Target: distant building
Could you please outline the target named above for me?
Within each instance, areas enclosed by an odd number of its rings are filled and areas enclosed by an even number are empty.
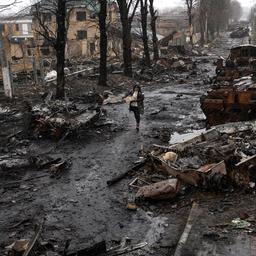
[[[99,36],[98,19],[97,14],[99,10],[98,2],[95,0],[95,5],[87,4],[88,1],[84,0],[70,2],[67,6],[68,20],[67,24],[68,28],[66,47],[66,58],[87,57],[91,57],[99,52]],[[32,27],[35,39],[40,49],[40,53],[44,56],[52,55],[54,50],[50,41],[46,40],[41,34],[46,33],[39,22],[43,22],[49,31],[49,35],[55,37],[56,25],[56,18],[50,9],[52,6],[49,7],[49,2],[45,1],[41,1],[40,3],[34,5],[31,11],[33,18],[33,25]],[[108,23],[112,24],[116,22],[117,18],[117,5],[113,2],[108,5]]]
[[[34,38],[32,28],[32,16],[24,16],[22,17],[15,17],[7,18],[0,20],[0,24],[3,25],[3,41],[6,54],[8,62],[12,62],[12,70],[15,72],[13,73],[29,69],[32,69],[33,64],[32,60],[34,44]]]
[[[171,34],[175,31],[183,30],[188,28],[187,16],[186,16],[184,12],[179,13],[171,14],[159,15],[156,24],[157,33],[165,37]]]
[[[23,71],[33,71],[33,66],[39,70],[42,66],[52,69],[56,69],[56,56],[53,41],[51,40],[56,40],[56,16],[54,13],[54,7],[53,2],[47,0],[43,0],[29,8],[26,9],[26,14],[21,14],[0,20],[0,22],[3,26],[3,39],[7,57],[9,62],[11,63],[12,73]],[[99,40],[100,36],[98,24],[98,18],[97,14],[99,10],[99,5],[97,0],[78,0],[67,3],[67,23],[68,29],[66,45],[66,59],[89,58],[99,55]],[[117,12],[117,6],[114,1],[108,4],[107,23],[114,27],[118,19]],[[109,44],[109,55],[113,54],[113,50],[110,46],[114,45],[115,38]],[[49,34],[50,41],[44,38],[45,29]]]
[[[156,23],[156,27],[157,33],[163,36],[167,36],[173,32],[176,31],[178,26],[177,21],[176,21],[171,18],[167,16],[159,16]]]

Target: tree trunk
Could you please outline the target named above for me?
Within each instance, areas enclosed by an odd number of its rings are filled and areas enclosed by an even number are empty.
[[[200,23],[200,33],[201,37],[200,38],[200,43],[202,47],[205,43],[205,31],[204,24],[204,20],[201,20]]]
[[[147,0],[143,3],[143,0],[140,0],[141,6],[141,22],[142,30],[143,38],[142,36],[144,49],[145,65],[149,67],[150,67],[151,63],[150,62],[150,56],[148,42],[147,24],[148,8]]]
[[[126,23],[122,23],[123,33],[123,52],[124,70],[124,75],[129,76],[127,77],[132,77],[132,53],[131,46],[132,42],[131,35],[131,24],[124,22]]]
[[[66,0],[58,0],[58,10],[56,19],[57,27],[57,35],[56,46],[57,68],[57,83],[56,98],[59,99],[64,99],[65,95],[65,76],[64,72],[65,62],[65,56],[66,36],[66,23],[65,25],[66,17]]]
[[[193,31],[192,16],[192,10],[189,10],[189,28],[190,42],[192,46],[193,44]]]
[[[107,0],[100,0],[100,7],[99,18],[100,38],[100,71],[99,82],[98,80],[99,85],[106,86],[107,84],[107,43],[108,45],[107,39],[108,41],[107,34],[106,24],[107,10]]]
[[[157,21],[156,11],[154,9],[154,0],[149,0],[150,4],[150,9],[151,21],[151,25],[152,35],[153,45],[154,59],[155,61],[159,59],[159,56],[158,41],[156,29],[156,19]]]
[[[119,8],[120,15],[122,27],[123,50],[124,73],[127,76],[131,77],[132,75],[132,53],[131,46],[132,42],[131,29],[131,25],[137,8],[139,3],[139,0],[134,0],[136,1],[130,0],[117,0],[117,1]]]
[[[132,43],[131,34],[131,23],[129,17],[129,10],[127,4],[125,0],[118,0],[119,9],[120,13],[121,22],[122,26],[122,31],[123,51],[123,55],[124,71],[124,75],[131,77],[132,75],[132,60],[131,41]]]
[[[205,25],[206,15],[205,17],[204,9],[200,6],[199,22],[200,30],[200,44],[202,47],[205,43]]]

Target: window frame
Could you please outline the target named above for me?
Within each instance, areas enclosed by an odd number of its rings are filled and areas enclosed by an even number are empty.
[[[76,21],[80,22],[85,21],[86,21],[87,17],[87,15],[86,11],[76,11]]]
[[[83,40],[87,39],[87,30],[77,30],[76,37],[77,40]],[[84,36],[81,35],[84,33]]]

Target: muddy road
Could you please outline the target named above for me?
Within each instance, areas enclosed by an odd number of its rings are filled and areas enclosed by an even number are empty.
[[[43,238],[53,244],[57,250],[62,250],[65,240],[72,239],[71,248],[83,248],[103,240],[110,242],[129,237],[133,243],[148,242],[148,246],[141,250],[129,255],[169,255],[174,249],[183,229],[188,213],[189,206],[185,204],[181,207],[177,207],[176,203],[160,204],[148,204],[134,212],[126,209],[126,203],[130,196],[128,188],[129,178],[125,179],[110,188],[105,184],[110,178],[129,169],[138,158],[138,154],[142,146],[146,148],[153,143],[166,144],[168,139],[174,139],[181,134],[187,133],[205,128],[205,118],[200,108],[199,98],[209,89],[208,77],[214,75],[215,68],[213,64],[216,55],[222,55],[226,57],[231,46],[240,42],[228,39],[226,35],[215,42],[215,47],[212,51],[212,55],[207,57],[195,57],[197,64],[197,73],[192,75],[185,73],[174,75],[178,78],[172,82],[143,87],[145,95],[145,114],[142,118],[141,130],[137,133],[135,129],[135,123],[133,115],[129,113],[127,105],[123,104],[108,105],[104,107],[107,113],[107,120],[110,124],[108,129],[100,125],[79,139],[71,142],[67,140],[60,143],[52,153],[52,157],[59,157],[72,160],[72,168],[66,172],[58,179],[50,178],[46,171],[25,170],[8,174],[9,179],[5,179],[4,182],[18,181],[18,185],[0,189],[0,227],[1,232],[0,241],[0,254],[4,255],[4,247],[17,238],[29,238],[33,230],[33,224],[45,218]],[[38,153],[47,152],[52,145],[48,142],[42,142],[31,145],[30,150]]]

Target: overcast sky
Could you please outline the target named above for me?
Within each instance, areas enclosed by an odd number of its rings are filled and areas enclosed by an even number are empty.
[[[164,8],[168,7],[181,6],[184,4],[184,0],[155,0],[155,4],[157,8]],[[254,3],[256,3],[256,0],[239,0],[242,5],[248,7],[252,5]],[[31,0],[19,0],[19,2],[22,2],[14,9],[16,9],[23,7],[30,4],[31,2]],[[0,0],[0,6],[10,2],[14,0]],[[13,11],[14,10],[13,7],[11,10]]]
[[[182,0],[155,0],[156,5],[160,8],[181,5],[183,5],[184,1]],[[239,0],[240,3],[244,6],[250,6],[254,3],[256,3],[256,1],[254,0]]]

